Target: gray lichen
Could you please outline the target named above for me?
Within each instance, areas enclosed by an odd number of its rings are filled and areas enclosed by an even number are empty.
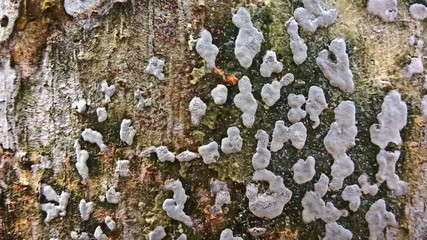
[[[107,119],[108,115],[107,111],[104,107],[100,107],[96,109],[96,111],[98,118],[98,122],[103,122]]]
[[[22,0],[2,0],[0,3],[0,19],[2,19],[2,24],[0,28],[0,43],[6,41],[9,37],[13,31],[16,19],[18,18],[19,14],[19,9],[21,1]],[[7,22],[3,22],[3,19],[7,19]]]
[[[131,145],[133,144],[133,139],[136,134],[136,130],[133,126],[129,126],[131,125],[131,120],[129,119],[123,119],[120,126],[120,139],[126,143],[126,144]]]
[[[199,97],[195,97],[190,101],[188,109],[190,113],[192,125],[199,126],[201,122],[203,116],[206,114],[207,106]]]
[[[324,90],[319,87],[315,86],[311,86],[309,90],[308,97],[305,108],[306,112],[310,115],[310,120],[314,121],[313,128],[317,128],[320,124],[320,120],[319,116],[323,111],[324,110],[328,108],[328,104],[326,101],[325,96],[323,91]]]
[[[173,152],[169,151],[168,147],[164,146],[160,146],[156,148],[155,147],[155,152],[157,156],[159,161],[162,162],[168,161],[170,162],[174,162],[175,160],[175,154]]]
[[[398,8],[397,0],[369,0],[368,3],[367,11],[371,14],[375,15],[381,18],[382,21],[387,22],[391,22],[395,21],[396,18],[398,13]]]
[[[269,141],[269,137],[267,133],[263,130],[258,130],[255,136],[255,137],[258,141],[256,151],[252,158],[252,165],[255,170],[260,170],[264,169],[269,165],[271,157],[271,152],[267,149]]]
[[[325,237],[321,240],[350,240],[353,238],[353,234],[347,229],[335,222],[331,222],[326,224],[326,232]]]
[[[398,224],[393,213],[387,211],[386,208],[385,202],[382,198],[373,203],[371,206],[368,212],[366,213],[365,218],[368,223],[369,231],[369,240],[375,240],[379,239],[382,234],[383,230],[388,226],[393,226],[397,227],[399,225]]]
[[[87,161],[89,157],[89,153],[85,150],[81,150],[81,148],[78,140],[76,140],[74,144],[74,147],[76,155],[77,160],[75,165],[78,172],[82,179],[81,183],[83,184],[87,184],[89,177],[89,170],[87,165]]]
[[[358,185],[354,184],[355,185],[346,186],[341,195],[342,199],[349,202],[349,206],[350,210],[354,212],[355,211],[359,208],[361,202],[360,197],[362,195],[361,190]]]
[[[130,164],[129,160],[119,160],[116,162],[116,166],[115,171],[114,170],[116,176],[124,177],[128,177],[132,174],[131,173],[129,169],[129,164]]]
[[[216,104],[221,105],[225,103],[227,99],[228,91],[227,87],[225,85],[219,84],[213,89],[212,88],[211,95],[215,103]]]
[[[199,147],[198,150],[199,153],[202,157],[204,163],[206,164],[210,164],[218,161],[218,160],[220,156],[218,149],[218,145],[217,142],[214,141],[210,143]]]
[[[249,68],[252,64],[253,59],[257,53],[261,51],[261,44],[264,39],[262,33],[255,28],[252,24],[251,17],[248,11],[244,8],[240,7],[237,12],[233,15],[232,20],[235,25],[239,28],[239,32],[235,42],[235,55],[241,66],[245,68]]]
[[[230,190],[228,188],[226,183],[218,180],[214,180],[216,181],[211,181],[210,186],[211,186],[211,190],[215,195],[216,193],[215,200],[215,205],[211,207],[210,211],[216,214],[222,213],[222,206],[225,204],[230,204],[231,202]]]
[[[320,68],[325,76],[330,82],[332,86],[340,88],[344,92],[348,93],[352,93],[355,89],[353,78],[353,75],[350,69],[350,64],[348,56],[346,52],[346,46],[344,38],[335,38],[328,47],[329,51],[325,49],[321,51],[316,59],[316,63]],[[329,57],[330,52],[335,55],[335,61],[332,61]]]
[[[300,159],[299,159],[297,163],[293,165],[292,169],[294,173],[293,176],[293,180],[298,184],[302,184],[312,180],[315,174],[315,159],[311,156],[309,156],[306,160]]]
[[[108,151],[108,147],[104,144],[103,140],[103,136],[99,132],[95,131],[90,128],[86,128],[81,134],[82,138],[86,141],[88,142],[97,144],[100,149],[100,151],[105,153]]]
[[[121,194],[120,192],[116,192],[115,187],[110,187],[106,192],[105,196],[108,203],[117,204],[120,202],[121,198]]]
[[[161,226],[157,226],[154,230],[150,232],[148,236],[149,240],[162,240],[165,236],[166,238],[166,233],[163,227]]]
[[[92,202],[87,202],[83,199],[81,199],[79,205],[78,209],[79,207],[80,216],[83,222],[89,220],[90,215],[94,210],[94,203]]]
[[[243,143],[243,139],[240,135],[240,130],[236,127],[232,127],[228,128],[227,133],[228,137],[222,139],[221,144],[221,150],[226,154],[230,154],[238,152],[240,152],[242,148]]]
[[[109,86],[107,82],[105,81],[104,80],[101,84],[101,92],[103,92],[105,96],[104,97],[104,103],[106,103],[107,104],[111,102],[111,98],[114,94],[116,92],[116,88],[114,84],[113,84]]]
[[[166,79],[164,74],[163,73],[163,69],[165,65],[165,61],[156,57],[152,57],[151,59],[150,57],[148,64],[145,69],[146,72],[152,75],[153,75],[160,80],[162,80],[162,81]]]
[[[176,154],[176,159],[180,162],[186,162],[191,161],[199,157],[199,154],[198,154],[194,152],[192,152],[188,150],[182,152],[177,155]]]
[[[286,29],[287,27],[287,31],[290,36],[290,47],[293,55],[293,59],[296,64],[298,65],[303,63],[307,58],[307,52],[308,48],[303,39],[299,36],[298,29],[299,29],[298,24],[292,16],[285,24]]]
[[[111,231],[115,231],[117,229],[117,225],[115,221],[109,216],[106,216],[104,220],[104,222],[106,225],[110,230]]]
[[[363,194],[369,194],[373,196],[376,195],[379,189],[377,184],[372,184],[372,186],[369,182],[369,176],[365,173],[359,176],[358,181],[358,182],[360,186],[360,189]]]
[[[391,152],[381,149],[377,156],[377,162],[379,166],[378,174],[377,172],[376,176],[376,180],[380,183],[387,181],[387,187],[391,190],[393,190],[393,193],[398,196],[405,195],[408,190],[408,184],[400,179],[398,175],[395,172],[396,164],[398,159],[400,155],[400,151]]]
[[[102,1],[103,0],[64,0],[64,9],[66,12],[68,14],[75,17],[81,13],[82,13],[94,7]]]
[[[270,50],[268,50],[265,55],[264,54],[262,65],[261,63],[260,70],[261,76],[266,77],[270,77],[273,72],[276,73],[280,73],[283,69],[283,64],[277,60],[276,54],[274,51]]]
[[[411,17],[415,19],[416,20],[423,21],[426,17],[427,19],[427,7],[424,5],[420,3],[415,3],[410,6],[409,10]]]
[[[184,210],[184,205],[188,198],[188,195],[185,194],[185,190],[182,185],[181,181],[179,179],[174,181],[173,181],[168,184],[163,188],[166,190],[172,191],[174,192],[173,199],[166,199],[163,204],[163,208],[166,212],[168,216],[175,220],[180,221],[187,225],[187,226],[192,227],[193,223],[193,222],[189,216],[184,213],[183,208]]]
[[[312,33],[316,31],[318,27],[325,27],[330,25],[336,21],[337,17],[337,13],[336,9],[332,9],[324,10],[323,8],[324,4],[319,0],[303,0],[304,7],[300,7],[294,10],[294,18],[303,29],[308,32]]]
[[[239,237],[235,237],[234,238],[233,233],[231,229],[225,229],[221,232],[220,239],[221,240],[243,240],[243,238]]]
[[[289,128],[285,126],[283,121],[276,121],[275,126],[273,133],[272,138],[270,149],[271,151],[276,152],[283,148],[284,143],[290,141],[295,148],[300,149],[304,147],[307,137],[307,130],[304,125],[300,122],[295,123],[289,127]]]
[[[287,116],[289,121],[292,123],[295,123],[301,120],[306,117],[306,111],[302,110],[301,108],[305,103],[305,99],[304,95],[300,94],[298,95],[292,93],[287,96],[288,104],[291,108],[288,112]]]
[[[211,33],[207,30],[203,28],[200,32],[200,37],[197,41],[196,46],[196,50],[199,54],[208,64],[211,69],[215,69],[215,60],[217,55],[219,51],[218,47],[213,44],[212,43],[212,37]]]
[[[415,58],[411,58],[411,60],[410,64],[403,69],[403,75],[407,78],[411,78],[414,74],[418,74],[423,73],[424,69],[423,61],[422,58],[418,57],[413,57]]]
[[[108,236],[104,234],[102,229],[101,226],[98,226],[95,230],[94,234],[93,234],[95,239],[100,240],[108,240]]]

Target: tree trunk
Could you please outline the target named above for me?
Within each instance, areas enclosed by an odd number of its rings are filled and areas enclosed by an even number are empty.
[[[335,119],[334,110],[343,100],[350,100],[356,104],[357,145],[346,151],[355,164],[354,173],[346,178],[342,189],[328,192],[323,200],[330,201],[339,209],[347,209],[349,214],[336,222],[352,232],[354,239],[369,239],[369,230],[365,216],[371,205],[379,199],[387,201],[387,211],[393,212],[400,225],[386,227],[383,233],[386,239],[426,239],[426,174],[427,154],[424,137],[425,123],[421,116],[424,74],[417,74],[407,79],[402,72],[414,56],[424,58],[425,48],[408,44],[408,37],[425,40],[425,23],[412,19],[408,11],[411,1],[399,1],[398,19],[394,22],[386,23],[366,12],[367,3],[347,0],[325,0],[326,8],[336,8],[339,14],[336,23],[310,34],[299,29],[300,35],[308,46],[308,58],[301,66],[294,63],[284,23],[292,16],[295,9],[303,5],[302,1],[280,0],[255,0],[247,1],[213,0],[104,0],[73,16],[66,13],[63,4],[71,2],[72,7],[85,1],[59,0],[4,0],[0,5],[0,142],[0,239],[70,239],[71,231],[86,232],[92,237],[98,225],[110,239],[145,239],[156,226],[166,227],[167,239],[175,239],[183,232],[191,239],[219,239],[222,231],[227,228],[244,239],[316,239],[325,236],[325,223],[321,220],[303,223],[301,201],[307,191],[311,191],[322,173],[330,177],[333,159],[322,142]],[[291,93],[307,95],[311,85],[323,88],[329,107],[320,115],[321,123],[314,130],[308,117],[302,120],[307,129],[308,138],[303,149],[299,150],[286,143],[283,149],[272,154],[268,170],[283,178],[285,186],[292,191],[292,198],[285,206],[283,213],[273,219],[258,218],[250,211],[245,189],[254,173],[250,160],[257,149],[256,131],[262,129],[272,136],[276,121],[283,120],[287,126],[291,125],[286,116],[289,108],[286,98]],[[380,148],[371,142],[370,126],[377,123],[384,97],[395,88],[408,106],[407,123],[401,132],[403,145],[388,145],[387,151],[402,151],[396,166],[396,174],[410,186],[405,196],[397,196],[382,183],[376,196],[362,195],[360,208],[355,212],[348,210],[348,202],[342,200],[341,193],[345,186],[356,184],[359,176],[366,172],[373,184],[379,167],[376,158]],[[211,70],[195,50],[195,40],[203,27],[213,35],[213,42],[219,49],[216,66],[229,76],[248,76],[252,84],[252,92],[258,104],[254,125],[250,129],[242,124],[241,112],[232,101],[239,92],[238,86],[224,82],[223,77]],[[220,144],[230,126],[237,126],[243,139],[242,152],[227,155],[221,152],[218,161],[212,164],[204,164],[201,158],[188,162],[161,162],[155,153],[145,154],[150,147],[166,146],[176,154],[186,150],[197,152],[199,147],[214,141]],[[348,94],[331,85],[316,63],[316,56],[338,36],[345,39],[356,88],[354,93]],[[263,33],[264,41],[250,68],[241,67],[234,53],[235,41],[239,30],[232,22],[232,16],[240,6],[247,8],[251,15],[254,26]],[[188,197],[183,211],[193,220],[193,228],[169,217],[162,208],[164,200],[172,197],[172,192],[164,189],[165,184],[177,179],[181,181]],[[59,196],[63,192],[70,193],[65,215],[56,217],[46,223],[46,213],[39,208],[50,201],[41,192],[41,186],[50,185]],[[272,107],[265,106],[260,93],[264,84],[280,79],[286,73],[293,73],[296,81],[281,89],[281,99]],[[316,172],[312,181],[301,185],[294,183],[292,167],[298,160],[309,156],[316,158]],[[216,202],[209,183],[214,180],[225,181],[230,191],[232,203],[224,205],[222,214],[213,213],[211,208]],[[259,69],[266,50],[273,50],[284,66],[283,71],[268,78],[260,75]],[[188,106],[194,96],[200,97],[208,106],[200,126],[192,126]],[[76,140],[90,154],[87,163],[89,175],[87,184],[83,184],[76,166],[78,151],[73,147]],[[155,56],[165,60],[165,80],[160,80],[145,70],[150,58]],[[108,150],[102,152],[98,146],[83,139],[82,132],[89,128],[101,133]],[[132,144],[125,143],[120,137],[122,119],[129,119],[137,132]],[[218,84],[227,84],[228,97],[225,105],[216,105],[209,92]],[[78,206],[82,199],[94,203],[95,208],[88,220],[82,221]],[[115,172],[117,160],[130,160],[130,177],[119,177]],[[122,195],[118,204],[109,203],[104,197],[111,186]],[[104,81],[117,88],[108,104],[100,86]],[[98,122],[97,108],[105,107],[108,114],[107,121]],[[103,221],[109,215],[117,224],[117,230],[111,231]],[[260,237],[253,236],[254,227],[265,228],[266,232]],[[135,94],[139,89],[145,101],[143,108]],[[75,105],[82,99],[87,103],[79,106],[84,110],[79,112]]]

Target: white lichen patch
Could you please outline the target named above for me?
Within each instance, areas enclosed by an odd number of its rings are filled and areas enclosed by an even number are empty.
[[[211,33],[207,30],[203,28],[200,32],[200,37],[197,41],[196,46],[196,50],[203,59],[207,62],[210,69],[215,69],[215,60],[217,55],[219,51],[218,47],[213,44],[212,43],[212,37]]]
[[[102,229],[101,226],[98,226],[95,230],[94,234],[93,235],[96,240],[108,240],[108,236],[105,234],[104,234]]]
[[[332,86],[340,88],[343,92],[350,93],[354,92],[355,88],[354,84],[353,75],[350,69],[350,64],[348,56],[346,52],[346,46],[344,38],[335,38],[328,47],[329,51],[325,49],[321,51],[316,59],[316,62],[325,76],[330,82]],[[328,56],[332,53],[336,59],[332,60]]]
[[[94,207],[95,207],[93,202],[87,202],[83,199],[81,199],[78,208],[79,208],[80,216],[83,222],[89,220],[90,214],[94,211]]]
[[[252,86],[250,82],[250,80],[247,76],[243,76],[238,82],[238,86],[240,93],[237,94],[234,98],[234,103],[243,113],[242,115],[243,125],[249,128],[254,124],[255,120],[255,115],[257,108],[257,104],[258,106],[256,99],[253,97],[252,92]]]
[[[124,177],[128,177],[132,174],[131,173],[129,169],[129,164],[130,164],[129,160],[119,160],[116,162],[116,166],[115,171],[114,170],[116,176]]]
[[[228,91],[227,87],[225,85],[219,84],[213,89],[212,88],[211,95],[215,103],[216,104],[221,105],[225,103],[227,99]]]
[[[87,161],[89,157],[89,153],[85,150],[81,150],[81,147],[78,140],[76,140],[74,144],[74,147],[76,155],[76,163],[75,165],[78,172],[82,179],[81,183],[83,184],[87,184],[89,177],[89,170],[87,165]]]
[[[165,161],[174,162],[175,160],[175,154],[169,150],[167,146],[160,146],[156,148],[155,147],[155,152],[157,156],[159,161],[162,162],[167,162]]]
[[[239,237],[235,237],[234,238],[233,233],[231,229],[225,229],[221,232],[220,239],[221,240],[243,240],[243,238]]]
[[[19,14],[19,5],[20,7],[21,0],[3,0],[1,1],[0,2],[0,18],[2,25],[1,23],[0,32],[0,43],[7,40],[13,31],[16,19],[18,18]]]
[[[337,190],[342,187],[344,179],[352,174],[354,170],[354,164],[351,159],[346,153],[347,150],[355,145],[355,140],[358,130],[355,124],[356,124],[355,116],[356,112],[355,104],[350,101],[342,101],[334,111],[336,121],[331,124],[330,129],[323,142],[327,151],[332,155],[334,162],[331,168],[331,174],[333,178],[330,184],[331,190]]]
[[[402,101],[399,92],[393,89],[384,99],[384,101],[381,107],[381,113],[377,117],[379,124],[375,124],[370,127],[369,132],[370,130],[371,142],[383,149],[385,149],[389,142],[391,142],[397,145],[402,144],[402,140],[400,134],[400,132],[407,123],[407,107],[406,103]]]
[[[325,227],[326,228],[326,232],[325,237],[321,240],[350,240],[353,238],[353,234],[347,229],[335,222],[329,222],[331,223],[327,223]]]
[[[411,58],[411,60],[410,64],[406,66],[403,70],[403,75],[407,78],[411,78],[414,74],[418,74],[423,73],[424,69],[423,61],[422,58],[418,57],[413,57],[415,58]]]
[[[46,199],[46,200],[50,202],[46,203],[40,204],[39,209],[42,211],[46,212],[46,217],[44,221],[47,225],[51,220],[59,216],[65,216],[66,214],[66,208],[71,194],[70,193],[66,191],[62,191],[60,195],[58,195],[52,187],[46,184],[41,184],[39,191]],[[59,203],[57,204],[59,205],[54,204],[53,202]]]
[[[391,152],[381,149],[376,158],[378,163],[379,167],[378,173],[376,175],[376,179],[380,184],[387,180],[387,187],[392,190],[394,194],[398,196],[405,195],[408,191],[408,184],[400,179],[398,175],[395,172],[396,164],[398,159],[400,155],[400,151]]]
[[[285,126],[283,121],[276,121],[275,126],[272,137],[270,148],[271,151],[276,152],[283,148],[284,143],[291,141],[292,145],[297,149],[301,149],[304,147],[307,137],[307,130],[304,125],[300,121],[290,126],[289,128]]]
[[[218,150],[218,146],[217,142],[214,141],[210,143],[199,147],[198,150],[199,154],[201,155],[204,163],[206,164],[210,164],[215,162],[219,160],[220,155]]]
[[[297,163],[293,165],[292,169],[294,173],[293,176],[293,180],[298,184],[302,184],[312,180],[315,174],[315,159],[311,156],[309,156],[306,160],[300,159],[299,159]]]
[[[145,106],[148,106],[152,104],[151,98],[150,98],[145,99],[143,96],[143,92],[139,90],[138,90],[134,92],[134,98],[138,101],[137,104],[136,109],[140,112],[144,111]]]
[[[246,186],[246,195],[249,200],[249,210],[256,216],[260,218],[265,218],[272,219],[277,217],[282,214],[283,209],[286,203],[290,200],[292,196],[292,192],[285,187],[282,177],[274,175],[275,174],[265,169],[261,170],[255,171],[254,176],[252,178],[253,181],[264,181],[268,182],[269,186],[268,191],[263,193],[259,193],[259,189],[257,184],[253,182],[248,183]]]
[[[107,119],[108,115],[107,111],[104,107],[100,107],[96,109],[97,116],[98,118],[98,122],[103,122]]]
[[[359,176],[358,181],[358,182],[360,186],[360,189],[363,194],[369,194],[372,196],[376,195],[377,194],[379,189],[377,184],[372,184],[372,186],[369,182],[369,176],[365,173]]]
[[[225,204],[230,204],[231,202],[230,190],[228,188],[226,183],[218,180],[214,180],[216,181],[211,181],[210,185],[212,193],[216,194],[215,199],[215,205],[211,207],[210,211],[216,214],[222,213],[222,206]]]
[[[193,223],[190,217],[184,213],[183,208],[184,210],[184,205],[188,198],[188,197],[185,193],[185,189],[184,189],[180,180],[179,179],[174,181],[173,181],[168,184],[163,188],[166,190],[172,191],[174,192],[173,199],[166,199],[163,204],[163,208],[166,212],[168,216],[175,220],[183,222],[183,223],[189,227],[192,227]]]
[[[415,19],[416,20],[423,21],[426,17],[427,19],[427,7],[424,5],[420,3],[415,3],[410,6],[409,10],[411,17]]]
[[[302,110],[301,108],[305,103],[305,99],[304,95],[300,94],[298,95],[292,93],[287,96],[288,104],[291,108],[288,112],[287,116],[289,121],[292,123],[295,123],[301,120],[306,117],[306,111]]]
[[[315,86],[311,86],[309,90],[308,97],[305,108],[306,112],[309,114],[310,118],[314,123],[312,127],[316,128],[320,125],[320,120],[319,116],[323,111],[324,110],[328,108],[328,104],[326,101],[324,91],[319,87]]]
[[[64,9],[66,12],[68,14],[75,17],[81,13],[82,13],[94,7],[102,1],[103,0],[64,0]]]
[[[176,154],[176,159],[180,162],[186,162],[191,161],[199,157],[199,154],[194,152],[192,152],[188,150],[182,152],[177,155]]]
[[[82,98],[77,101],[73,102],[72,107],[73,108],[79,113],[85,113],[87,110],[87,102],[86,100]]]
[[[115,221],[109,216],[106,216],[104,220],[104,222],[106,225],[110,230],[111,231],[115,231],[117,229],[117,225]]]
[[[123,119],[121,123],[120,130],[119,135],[120,133],[120,139],[126,143],[126,144],[131,145],[133,144],[133,139],[136,134],[136,130],[133,126],[129,126],[131,125],[131,120],[129,119]]]
[[[290,47],[293,55],[293,59],[296,64],[298,65],[303,63],[307,58],[307,52],[308,48],[303,39],[299,36],[298,29],[299,29],[298,24],[292,16],[285,24],[285,26],[290,37]]]
[[[384,229],[388,226],[393,226],[397,228],[398,224],[393,213],[387,211],[385,202],[383,199],[379,199],[373,204],[371,206],[369,210],[366,214],[364,219],[368,222],[369,232],[369,240],[375,240],[379,239],[382,235]]]
[[[117,204],[120,202],[121,198],[121,193],[116,191],[114,187],[110,187],[106,192],[105,196],[108,203]]]
[[[342,199],[349,202],[349,207],[351,211],[355,212],[359,207],[361,203],[360,196],[362,195],[361,190],[358,185],[354,184],[355,185],[346,186],[341,195]]]
[[[260,170],[264,169],[269,165],[271,157],[271,153],[268,149],[269,137],[267,133],[263,130],[258,130],[255,136],[255,137],[258,141],[257,144],[256,153],[253,155],[252,160],[252,165],[255,170]]]
[[[250,13],[244,8],[240,7],[237,12],[233,15],[232,20],[235,26],[239,27],[239,32],[235,42],[235,55],[241,66],[247,69],[251,66],[253,59],[257,53],[261,51],[261,44],[264,39],[262,33],[255,28],[252,24]]]
[[[266,77],[270,77],[273,72],[276,73],[280,73],[283,69],[283,64],[277,60],[277,57],[275,52],[271,50],[268,50],[265,55],[264,54],[262,65],[261,63],[260,70],[261,76]]]
[[[107,82],[105,81],[104,80],[101,84],[101,92],[105,93],[104,94],[104,103],[106,103],[107,104],[111,102],[111,98],[114,94],[116,92],[116,88],[114,84],[113,84],[109,86]]]
[[[261,92],[261,96],[265,104],[270,107],[274,105],[280,98],[280,91],[283,86],[281,83],[275,80],[270,84],[271,83],[266,83],[262,88]]]
[[[240,130],[236,127],[232,127],[228,128],[227,133],[228,137],[222,139],[221,144],[221,150],[226,154],[230,154],[240,152],[242,148],[243,143],[243,139],[240,135]]]
[[[104,144],[103,140],[103,136],[99,132],[95,131],[90,128],[86,128],[81,134],[83,140],[88,142],[97,144],[100,149],[100,151],[104,153],[108,152],[108,147]]]
[[[154,76],[160,80],[164,80],[166,79],[163,73],[163,69],[165,65],[165,61],[154,56],[155,57],[150,58],[148,62],[148,64],[145,69],[146,72]]]
[[[150,232],[148,236],[149,240],[162,240],[165,236],[166,238],[166,233],[163,227],[161,226],[157,226],[154,230]]]
[[[201,122],[203,116],[206,114],[207,106],[199,97],[195,97],[190,101],[189,105],[189,109],[188,107],[190,113],[192,125],[199,126]]]
[[[303,29],[308,32],[313,33],[317,30],[318,27],[326,27],[334,23],[337,18],[337,13],[336,9],[331,9],[325,10],[323,9],[324,3],[320,0],[302,0],[304,7],[298,7],[294,12],[294,18]]]
[[[396,18],[398,13],[398,8],[397,0],[369,0],[368,3],[367,11],[371,14],[379,17],[382,21],[387,22],[391,22],[395,21]]]

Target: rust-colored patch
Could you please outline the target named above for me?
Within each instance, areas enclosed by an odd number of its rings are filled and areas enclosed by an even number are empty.
[[[207,205],[204,209],[204,216],[205,220],[204,223],[197,226],[196,229],[197,232],[210,232],[215,233],[222,229],[225,219],[223,215],[217,215],[213,213],[210,211],[211,207],[211,205]]]
[[[222,76],[222,77],[224,81],[225,82],[229,84],[234,85],[238,82],[238,78],[233,75],[229,74],[228,74],[224,72],[220,69],[219,68],[215,68],[214,71],[217,74],[221,76]]]
[[[299,238],[299,230],[293,232],[289,229],[285,228],[283,231],[279,232],[273,232],[268,234],[265,239],[268,240],[298,240]]]

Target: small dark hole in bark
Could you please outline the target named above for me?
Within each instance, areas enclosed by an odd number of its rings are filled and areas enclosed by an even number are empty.
[[[0,26],[2,27],[6,27],[7,26],[9,22],[9,18],[6,16],[5,16],[1,19]]]

